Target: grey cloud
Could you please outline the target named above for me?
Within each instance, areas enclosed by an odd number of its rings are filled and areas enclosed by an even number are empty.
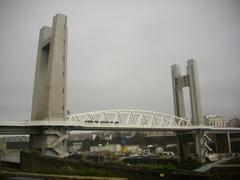
[[[174,0],[170,1],[160,0],[145,0],[113,1],[109,0],[97,1],[66,1],[60,0],[46,1],[32,1],[28,0],[18,1],[11,1],[1,0],[0,5],[0,92],[0,117],[16,118],[30,119],[31,103],[38,38],[39,29],[44,25],[51,25],[52,17],[59,12],[66,14],[68,18],[69,37],[68,52],[68,107],[71,112],[80,112],[104,109],[112,109],[125,108],[154,110],[173,114],[173,107],[170,65],[177,63],[181,65],[183,74],[185,72],[186,60],[193,57],[198,61],[198,65],[202,94],[202,99],[204,112],[224,115],[228,117],[239,116],[240,96],[239,69],[240,33],[240,3],[236,0],[222,1],[208,1]]]

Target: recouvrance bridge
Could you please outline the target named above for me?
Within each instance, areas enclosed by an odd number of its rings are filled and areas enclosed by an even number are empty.
[[[211,150],[207,143],[211,141],[208,134],[216,134],[217,145],[218,149],[227,149],[227,153],[231,153],[231,145],[230,134],[235,133],[240,133],[240,128],[226,127],[214,127],[204,125],[201,103],[200,88],[198,77],[196,61],[192,59],[188,61],[187,70],[187,74],[182,76],[180,72],[180,68],[177,64],[172,66],[172,77],[175,115],[164,114],[164,113],[145,110],[106,110],[94,112],[89,112],[77,114],[66,114],[66,95],[67,39],[68,32],[67,25],[67,17],[62,14],[57,14],[53,19],[52,27],[43,26],[40,31],[35,76],[32,105],[31,120],[21,121],[9,121],[0,120],[0,134],[30,134],[30,148],[40,151],[43,155],[58,156],[62,157],[67,154],[66,145],[66,141],[68,137],[68,132],[74,130],[92,130],[97,131],[104,130],[115,131],[119,130],[124,131],[172,131],[176,133],[178,144],[179,159],[185,161],[189,156],[189,135],[193,139],[195,147],[196,161],[202,163],[206,161],[206,158]],[[192,118],[186,119],[183,92],[184,87],[188,87],[190,91],[190,95]]]

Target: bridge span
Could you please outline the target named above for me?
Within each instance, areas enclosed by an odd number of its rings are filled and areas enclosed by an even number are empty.
[[[31,121],[27,120],[22,122],[18,121],[0,121],[0,134],[39,134],[41,131],[41,129],[55,128],[59,128],[64,129],[69,131],[76,130],[87,130],[98,131],[104,130],[139,131],[171,131],[185,133],[183,132],[189,133],[187,132],[199,131],[219,133],[228,132],[232,133],[240,131],[240,128],[228,127],[218,127],[208,126],[192,125],[191,120],[182,118],[167,114],[158,112],[142,110],[103,110],[105,111],[85,112],[87,113],[73,114],[67,115],[64,120],[39,120]]]

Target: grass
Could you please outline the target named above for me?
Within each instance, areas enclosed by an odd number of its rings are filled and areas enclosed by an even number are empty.
[[[176,166],[170,163],[166,164],[137,164],[132,166],[132,167],[145,169],[150,170],[165,171],[163,172],[168,171],[172,171],[177,169]]]
[[[116,177],[116,175],[110,172],[103,169],[87,168],[84,167],[79,169],[74,169],[70,166],[64,166],[66,167],[58,168],[52,167],[44,168],[40,168],[38,171],[38,173],[50,174],[67,175],[73,175],[86,176],[90,176],[107,177]]]

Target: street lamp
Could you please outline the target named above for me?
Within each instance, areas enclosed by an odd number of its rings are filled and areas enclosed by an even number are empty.
[[[98,159],[98,163],[100,163],[100,147],[102,147],[102,144],[98,144],[99,148]]]

